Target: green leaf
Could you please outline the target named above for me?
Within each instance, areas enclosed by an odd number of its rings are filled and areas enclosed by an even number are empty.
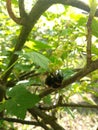
[[[31,49],[42,50],[40,51],[47,49],[51,48],[50,47],[47,43],[41,41],[33,40],[31,41],[27,41],[25,45],[26,46]]]
[[[69,68],[64,68],[66,69],[62,69],[62,72],[65,80],[66,79],[70,77],[70,76],[74,74],[74,73],[73,69]]]
[[[11,99],[6,102],[6,107],[7,113],[15,116],[18,118],[24,119],[26,114],[26,108],[17,103],[14,99]]]
[[[12,3],[16,5],[17,5],[17,0],[12,0]]]
[[[4,110],[5,106],[5,104],[4,103],[0,103],[0,112]]]
[[[66,107],[65,106],[64,110],[67,111],[68,115],[69,113],[74,120],[75,116],[73,113],[70,108]]]
[[[31,108],[35,105],[40,101],[40,97],[38,95],[30,93],[25,87],[21,85],[18,85],[14,87],[14,88],[7,92],[7,94],[11,99],[6,101],[6,108],[8,112],[9,113],[16,116],[20,118],[24,118],[25,116],[25,112],[26,114],[27,109]],[[12,108],[14,109],[11,109]]]
[[[51,98],[49,94],[48,96],[44,97],[43,101],[45,102],[43,103],[50,104],[51,104]]]
[[[22,71],[20,70],[25,71],[29,71],[31,69],[32,65],[33,64],[26,64],[26,61],[25,64],[23,64],[19,63],[15,65],[15,70]]]
[[[33,51],[34,52],[28,52],[27,54],[30,59],[32,59],[33,62],[39,66],[46,70],[49,69],[49,65],[50,61],[48,58],[41,54],[37,52]]]
[[[84,26],[86,24],[87,20],[85,17],[81,17],[78,21],[78,26]]]
[[[30,108],[40,101],[40,99],[38,95],[30,93],[24,86],[21,85],[15,86],[12,90],[7,93],[9,97],[15,98],[14,99],[17,103],[26,107],[27,109]]]
[[[34,46],[35,48],[41,50],[45,49],[49,49],[50,47],[48,44],[41,41],[36,41],[34,40],[35,45]]]
[[[94,19],[93,18],[92,25],[92,34],[97,37],[98,37],[98,20]]]
[[[94,16],[94,15],[96,11],[97,5],[97,1],[95,0],[89,0],[90,8],[90,15],[93,16]]]
[[[88,103],[92,105],[96,105],[94,101],[88,97],[84,96],[83,95],[83,99]]]
[[[98,57],[98,47],[97,47],[94,45],[92,45],[92,53],[97,55]]]

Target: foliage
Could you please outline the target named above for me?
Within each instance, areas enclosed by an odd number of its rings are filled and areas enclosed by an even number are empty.
[[[82,97],[83,101],[91,105],[95,105],[96,103],[89,99],[86,94],[90,93],[98,98],[98,84],[97,82],[98,72],[97,70],[87,75],[82,76],[82,79],[78,78],[73,82],[69,83],[67,87],[61,89],[57,89],[56,91],[52,89],[47,87],[45,83],[46,76],[51,73],[55,73],[59,72],[63,75],[63,79],[67,80],[74,76],[75,74],[79,72],[87,65],[87,61],[86,57],[87,53],[87,41],[86,37],[87,33],[86,25],[88,17],[79,10],[79,14],[74,8],[68,6],[58,5],[53,6],[43,13],[43,14],[40,18],[36,23],[25,42],[24,46],[19,50],[15,52],[14,48],[17,45],[22,27],[12,21],[8,15],[7,10],[5,10],[5,1],[1,1],[0,6],[0,39],[0,76],[1,80],[10,69],[12,67],[11,73],[9,75],[6,81],[0,80],[6,88],[6,98],[3,97],[3,99],[0,104],[0,112],[5,111],[4,113],[6,117],[12,117],[14,116],[19,119],[24,119],[28,116],[27,111],[32,115],[34,121],[38,121],[39,125],[43,122],[44,118],[40,114],[36,112],[35,114],[30,110],[32,109],[35,111],[36,108],[40,110],[40,113],[44,111],[47,116],[57,117],[60,110],[61,104],[71,103],[70,99],[73,95],[78,94]],[[93,61],[98,59],[98,47],[97,43],[98,39],[98,34],[97,30],[98,20],[97,18],[93,18],[92,25],[92,41],[93,41],[91,50],[92,54],[92,59]],[[74,115],[71,110],[65,106],[62,110],[68,112],[74,119]],[[9,66],[11,59],[14,54],[18,56],[17,60]],[[16,15],[18,15],[17,10],[17,2],[13,0],[14,7],[12,9],[16,11]],[[51,107],[57,104],[57,108],[51,109]],[[50,93],[47,94],[48,89]],[[52,10],[55,9],[56,13]],[[49,122],[51,127],[52,123]],[[95,9],[93,13],[95,13]]]

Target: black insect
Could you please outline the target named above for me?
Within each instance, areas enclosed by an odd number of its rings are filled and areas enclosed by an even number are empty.
[[[48,87],[57,88],[61,87],[61,85],[63,78],[62,74],[58,72],[59,73],[50,73],[47,77],[45,81],[45,83]]]

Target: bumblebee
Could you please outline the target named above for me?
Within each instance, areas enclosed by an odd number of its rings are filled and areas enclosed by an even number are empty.
[[[57,73],[50,73],[46,78],[45,83],[48,87],[57,88],[61,87],[62,82],[63,78],[63,75],[59,72],[55,72]]]

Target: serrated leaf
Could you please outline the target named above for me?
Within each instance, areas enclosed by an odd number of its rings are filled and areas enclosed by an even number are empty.
[[[26,109],[27,107],[27,109],[34,106],[34,105],[40,101],[40,99],[38,95],[30,93],[25,87],[21,85],[16,85],[18,86],[15,86],[12,90],[7,93],[9,97],[15,98],[13,99],[19,104],[25,106]]]
[[[34,51],[32,52],[27,53],[28,57],[31,59],[32,59],[33,62],[44,69],[47,69],[45,70],[49,69],[49,65],[50,61],[48,58],[41,54],[37,52]]]

